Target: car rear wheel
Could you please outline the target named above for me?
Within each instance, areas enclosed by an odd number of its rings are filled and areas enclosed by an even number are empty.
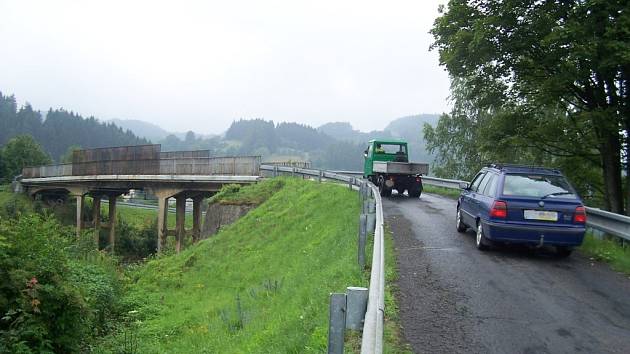
[[[573,249],[569,247],[557,246],[556,248],[556,252],[559,257],[564,258],[569,257],[571,254],[573,250]]]
[[[488,249],[488,241],[484,234],[483,229],[483,227],[481,221],[477,221],[476,243],[476,248],[483,251]]]
[[[460,208],[457,209],[456,220],[456,228],[458,232],[465,232],[467,228],[465,224],[463,222],[461,216],[461,212]]]

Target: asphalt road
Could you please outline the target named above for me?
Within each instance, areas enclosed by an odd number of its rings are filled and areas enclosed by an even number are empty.
[[[384,211],[387,224],[393,232],[399,270],[398,297],[404,338],[417,353],[630,353],[630,278],[610,270],[607,265],[591,261],[578,253],[566,259],[554,257],[552,250],[534,251],[517,247],[503,247],[480,253],[474,246],[474,233],[470,230],[462,235],[455,230],[456,201],[440,196],[423,194],[419,200],[400,196],[384,199]]]

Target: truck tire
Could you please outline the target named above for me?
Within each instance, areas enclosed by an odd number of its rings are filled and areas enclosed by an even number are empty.
[[[382,180],[380,180],[378,185],[380,194],[383,197],[390,197],[392,193],[392,188],[390,188],[386,187],[384,181]]]
[[[410,189],[412,190],[408,190],[408,193],[409,197],[415,198],[419,198],[421,196],[422,190],[423,189]]]

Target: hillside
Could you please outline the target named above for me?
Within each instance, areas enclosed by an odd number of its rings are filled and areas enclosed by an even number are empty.
[[[139,120],[129,119],[111,119],[110,122],[126,130],[130,130],[136,135],[142,138],[152,141],[158,141],[163,139],[167,137],[170,133],[159,126],[155,124]]]
[[[400,138],[409,142],[410,156],[412,161],[433,162],[433,157],[425,150],[425,142],[423,136],[423,130],[424,122],[435,126],[440,116],[436,114],[422,114],[398,118],[389,123],[382,131],[374,131],[366,133],[355,130],[350,123],[342,122],[327,123],[319,127],[318,130],[339,140],[352,142],[364,145],[368,140],[378,138]]]
[[[42,145],[44,149],[54,160],[58,160],[67,150],[71,146],[79,146],[83,148],[90,148],[147,144],[147,140],[138,137],[128,130],[124,130],[112,123],[103,123],[92,117],[84,117],[76,113],[62,109],[51,109],[44,114],[35,110],[28,104],[18,107],[14,96],[5,96],[0,91],[0,146],[6,144],[9,139],[18,135],[25,134],[31,135]]]
[[[366,285],[366,280],[356,265],[356,238],[359,207],[356,193],[344,186],[315,183],[293,179],[276,179],[240,189],[244,195],[258,195],[257,189],[269,188],[268,184],[281,183],[283,187],[261,205],[234,224],[221,230],[219,234],[185,250],[180,254],[152,260],[130,275],[129,293],[124,301],[137,304],[128,321],[136,325],[116,336],[107,338],[101,348],[107,352],[117,352],[121,347],[126,335],[134,334],[138,353],[187,353],[191,352],[234,353],[270,352],[318,353],[326,350],[327,338],[328,296],[330,292],[340,292],[350,285]]]

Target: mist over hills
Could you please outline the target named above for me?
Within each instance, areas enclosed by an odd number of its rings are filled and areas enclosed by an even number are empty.
[[[262,156],[264,161],[311,161],[315,167],[343,169],[345,168],[362,169],[361,154],[370,139],[385,139],[398,138],[409,142],[410,157],[413,161],[432,162],[433,158],[426,150],[422,131],[424,123],[436,124],[440,116],[436,114],[421,114],[394,119],[382,130],[363,132],[356,130],[349,122],[336,122],[328,123],[316,128],[304,124],[288,122],[276,123],[262,119],[243,119],[233,122],[224,135],[208,137],[200,136],[191,131],[184,134],[169,134],[160,139],[152,139],[153,142],[162,144],[163,150],[183,150],[208,149],[215,155],[250,154]],[[118,124],[130,129],[137,135],[147,137],[158,130],[162,132],[160,136],[164,136],[164,130],[154,124],[135,121],[129,124],[125,121],[118,121]]]
[[[423,114],[399,118],[392,121],[382,130],[367,132],[356,130],[348,122],[334,122],[325,124],[317,128],[303,124],[290,122],[276,123],[272,120],[256,119],[242,119],[234,122],[223,135],[210,136],[197,134],[192,131],[185,133],[171,133],[152,123],[130,119],[115,119],[105,123],[94,117],[84,117],[78,114],[60,109],[43,113],[33,110],[29,104],[18,107],[14,96],[0,95],[0,144],[4,144],[11,138],[20,134],[29,134],[39,142],[53,159],[58,161],[70,146],[85,148],[156,143],[162,144],[162,151],[185,150],[210,150],[212,156],[249,155],[260,155],[264,161],[311,161],[314,167],[328,169],[362,169],[362,156],[368,140],[382,138],[399,138],[409,142],[410,156],[412,161],[432,162],[433,158],[426,152],[422,129],[424,123],[436,124],[439,115]]]

